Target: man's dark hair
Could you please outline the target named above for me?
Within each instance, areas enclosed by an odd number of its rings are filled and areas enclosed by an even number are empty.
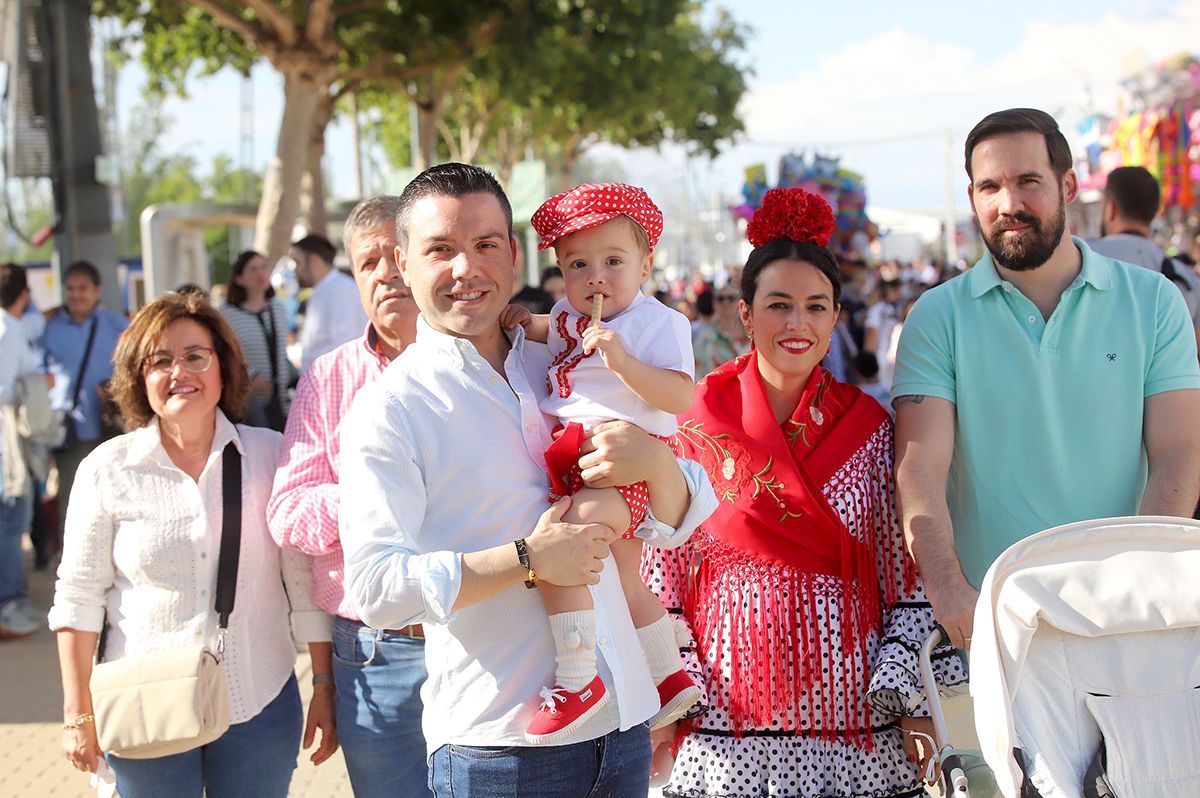
[[[95,287],[101,286],[101,276],[99,271],[95,265],[88,261],[80,259],[70,264],[65,271],[63,275],[63,280],[64,284],[71,277],[78,274],[82,274],[88,277]]]
[[[0,265],[0,307],[7,309],[14,305],[28,288],[28,284],[26,270],[21,266],[11,262]]]
[[[336,248],[326,237],[319,234],[309,234],[295,242],[291,246],[308,254],[316,255],[327,264],[332,264],[336,255]]]
[[[1122,166],[1109,173],[1104,193],[1106,198],[1113,200],[1120,215],[1147,224],[1152,223],[1159,210],[1161,198],[1161,192],[1158,180],[1142,166]]]
[[[477,193],[491,193],[497,198],[505,216],[509,240],[513,238],[513,222],[511,205],[499,183],[491,173],[477,166],[453,162],[430,167],[415,177],[405,188],[399,197],[399,205],[396,215],[397,241],[401,248],[407,248],[409,222],[413,206],[420,200],[428,196],[437,196],[458,198]]]
[[[967,136],[965,146],[965,166],[969,178],[973,180],[972,153],[977,144],[985,140],[1003,135],[1027,132],[1041,133],[1046,141],[1051,165],[1057,178],[1061,179],[1073,164],[1070,148],[1056,121],[1048,114],[1037,109],[1015,108],[989,114],[975,126]]]
[[[714,289],[711,283],[705,283],[705,290],[701,291],[696,296],[695,304],[697,313],[702,317],[711,317],[715,313]]]
[[[867,350],[860,350],[855,357],[855,368],[858,374],[865,378],[870,379],[878,375],[880,369],[877,356],[874,352]]]
[[[553,278],[563,278],[563,274],[560,267],[556,266],[548,266],[542,270],[538,286],[543,288],[548,281]]]

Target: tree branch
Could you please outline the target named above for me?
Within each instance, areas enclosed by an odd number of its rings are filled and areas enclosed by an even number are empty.
[[[450,160],[456,162],[462,161],[461,150],[454,134],[445,120],[440,117],[437,121],[437,128],[440,135],[448,150],[450,156]]]
[[[284,47],[292,47],[298,42],[299,35],[296,24],[289,14],[282,10],[280,6],[270,0],[243,0],[246,6],[253,10],[265,27],[276,35]]]
[[[440,66],[441,62],[419,65],[399,67],[391,60],[393,56],[389,53],[383,53],[366,66],[348,70],[341,75],[343,87],[353,86],[349,89],[343,88],[336,93],[340,95],[366,82],[373,81],[403,83],[428,73]]]
[[[461,51],[465,54],[472,54],[478,49],[492,42],[498,34],[502,17],[502,12],[496,11],[491,14],[477,29],[475,33],[464,43]]]
[[[364,10],[368,10],[385,6],[388,0],[361,0],[358,2],[352,3],[339,7],[334,13],[335,18],[341,18]]]
[[[331,19],[331,12],[332,0],[310,0],[307,23],[305,29],[305,38],[312,44],[317,45],[326,39]]]
[[[266,43],[268,36],[267,32],[260,26],[248,21],[238,14],[223,5],[217,0],[185,0],[190,4],[209,14],[221,27],[225,27],[251,44],[257,47],[261,47]]]

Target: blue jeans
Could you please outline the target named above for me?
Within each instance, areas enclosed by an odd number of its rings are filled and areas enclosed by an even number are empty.
[[[642,798],[648,794],[651,753],[647,726],[640,725],[624,732],[616,731],[598,739],[569,745],[546,747],[505,747],[497,748],[445,745],[435,751],[430,760],[430,785],[437,798]]]
[[[385,796],[427,796],[424,786],[427,780],[426,745],[421,726],[422,712],[420,689],[427,676],[423,640],[367,627],[357,621],[335,616],[333,626],[333,673],[337,694],[336,713],[338,733],[354,795],[358,798]]]
[[[23,564],[22,539],[30,524],[32,518],[33,500],[31,489],[21,496],[15,497],[0,496],[0,607],[12,601],[25,598],[27,591]]]
[[[136,760],[106,755],[107,762],[114,771],[120,798],[201,798],[202,793],[208,798],[286,798],[298,755],[303,725],[303,712],[296,677],[292,675],[276,697],[257,715],[248,721],[233,725],[216,741],[188,752],[154,759]]]

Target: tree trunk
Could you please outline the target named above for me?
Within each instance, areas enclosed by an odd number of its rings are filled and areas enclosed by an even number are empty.
[[[427,169],[435,163],[436,153],[437,129],[440,111],[432,101],[418,104],[418,147],[419,161],[416,168],[420,170]]]
[[[265,255],[269,263],[274,263],[287,252],[300,208],[302,180],[308,166],[308,152],[312,136],[314,118],[322,98],[329,95],[330,81],[319,79],[301,64],[293,68],[280,70],[284,78],[284,106],[275,155],[267,170],[256,222],[254,248]]]
[[[333,97],[327,93],[320,102],[313,116],[305,173],[302,182],[302,205],[301,210],[309,232],[328,236],[328,219],[322,166],[325,149],[325,131],[332,117]]]

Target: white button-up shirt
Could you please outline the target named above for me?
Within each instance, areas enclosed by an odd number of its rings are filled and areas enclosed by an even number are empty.
[[[5,310],[0,309],[0,406],[15,406],[18,402],[16,384],[20,378],[39,371],[39,365],[28,339],[21,319],[13,316]],[[0,434],[0,452],[3,452],[4,436]],[[3,496],[3,485],[5,481],[0,481],[0,496]]]
[[[543,454],[550,441],[549,422],[537,404],[544,395],[548,355],[545,346],[526,343],[519,327],[504,365],[507,380],[490,366],[469,341],[438,333],[419,318],[416,339],[376,382],[363,388],[342,425],[340,528],[346,568],[346,587],[364,622],[376,628],[397,628],[417,621],[425,624],[428,678],[422,690],[424,735],[430,753],[445,744],[527,746],[523,733],[537,708],[540,689],[553,683],[555,649],[540,592],[519,584],[472,606],[452,612],[461,584],[461,553],[491,548],[530,535],[547,506],[548,486]],[[591,738],[642,723],[658,709],[658,698],[633,627],[616,568],[610,556],[593,591],[601,676],[616,697],[586,728]],[[699,464],[680,461],[693,501],[677,532],[655,521],[659,545],[678,545],[716,508],[716,498]]]
[[[305,306],[304,321],[299,337],[301,347],[302,369],[306,369],[315,359],[345,343],[361,336],[368,320],[362,306],[354,279],[333,267],[327,275],[314,285]]]
[[[106,660],[200,643],[215,647],[218,627],[214,603],[222,524],[222,451],[231,440],[242,455],[242,528],[235,601],[227,632],[224,663],[230,692],[231,723],[251,720],[276,696],[293,671],[295,658],[292,630],[300,642],[330,640],[330,618],[313,605],[311,564],[308,556],[278,549],[266,527],[266,506],[279,456],[280,434],[270,430],[232,425],[218,408],[212,448],[198,483],[176,466],[162,446],[157,418],[146,426],[103,443],[80,464],[70,499],[50,628],[100,632],[107,616]]]

